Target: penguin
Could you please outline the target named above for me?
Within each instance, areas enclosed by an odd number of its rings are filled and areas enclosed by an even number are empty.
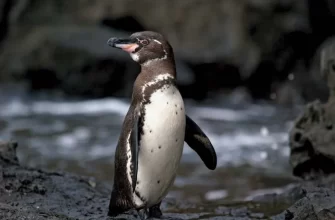
[[[213,170],[217,167],[217,158],[215,150],[207,136],[195,122],[186,114],[183,99],[176,85],[176,69],[173,50],[170,44],[160,33],[149,31],[135,32],[127,38],[110,38],[107,43],[111,47],[118,48],[130,54],[131,58],[141,66],[141,70],[134,83],[130,107],[125,117],[115,152],[115,162],[114,183],[110,199],[108,216],[116,216],[131,210],[137,210],[142,219],[144,214],[148,217],[160,218],[162,214],[160,207],[161,201],[167,194],[174,182],[182,155],[184,143],[185,142],[198,154],[208,169]]]

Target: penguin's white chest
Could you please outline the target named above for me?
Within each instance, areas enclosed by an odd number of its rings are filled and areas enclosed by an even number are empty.
[[[183,150],[185,131],[185,112],[183,100],[177,88],[172,85],[164,85],[162,88],[154,92],[150,98],[150,103],[145,105],[145,110],[143,130],[143,134],[141,137],[139,150],[137,184],[134,195],[134,201],[137,206],[141,206],[145,205],[149,207],[158,203],[164,198],[175,179],[177,170],[179,165]]]

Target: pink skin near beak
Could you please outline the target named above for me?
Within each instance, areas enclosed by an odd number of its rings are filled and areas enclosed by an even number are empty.
[[[135,51],[138,46],[137,44],[115,44],[115,47],[121,48],[123,50],[129,53],[131,53]]]

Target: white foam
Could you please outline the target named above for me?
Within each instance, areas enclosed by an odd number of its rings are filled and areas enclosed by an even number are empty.
[[[112,155],[115,153],[115,148],[117,144],[116,141],[114,141],[109,144],[109,145],[114,147],[108,147],[100,144],[94,145],[91,148],[88,152],[88,153],[92,158],[96,158],[109,157],[111,159],[113,159]]]
[[[210,191],[205,194],[205,199],[209,201],[217,200],[226,198],[228,196],[228,192],[225,190],[212,190],[214,191]]]
[[[218,120],[233,121],[247,120],[249,117],[246,115],[240,112],[234,110],[228,109],[223,109],[207,107],[197,107],[193,109],[192,112],[196,117],[206,119]]]
[[[266,107],[265,105],[263,109],[258,107],[259,106],[250,106],[249,108],[241,110],[230,108],[207,107],[203,106],[194,106],[189,112],[196,117],[200,118],[213,120],[228,121],[244,121],[249,120],[255,117],[256,116],[269,117],[273,116],[276,112],[274,108],[272,107]]]
[[[39,151],[43,155],[51,156],[60,155],[67,157],[77,157],[91,159],[96,159],[108,155],[113,156],[116,144],[124,117],[127,112],[130,103],[119,99],[108,98],[95,100],[79,101],[34,101],[26,102],[16,99],[2,104],[0,110],[0,116],[9,122],[6,128],[2,131],[1,138],[12,138],[14,131],[29,130],[34,137],[25,137],[28,145]],[[242,109],[224,108],[195,105],[186,105],[187,114],[195,121],[208,136],[216,150],[218,159],[218,166],[248,164],[260,167],[267,166],[274,163],[274,158],[279,164],[286,160],[290,153],[288,145],[288,131],[292,126],[292,122],[282,118],[279,110],[274,107],[260,106],[248,106]],[[205,169],[201,160],[191,148],[185,146],[182,159],[199,165],[200,170]],[[94,116],[94,119],[82,120],[80,126],[71,119],[86,119],[85,116]],[[160,80],[171,75],[161,75]],[[75,116],[70,118],[57,116]],[[108,116],[102,114],[114,114]],[[278,121],[273,122],[274,118]]]
[[[238,131],[220,134],[219,135],[206,132],[216,151],[218,160],[218,167],[222,166],[231,165],[237,166],[245,164],[249,164],[258,167],[265,167],[268,163],[266,162],[272,155],[275,151],[276,156],[286,158],[289,150],[288,143],[288,136],[286,132],[274,132],[264,136],[261,132],[244,130],[238,130]],[[194,162],[200,160],[196,155],[196,153],[189,147],[184,147],[184,153],[187,158],[184,158],[184,161],[188,159]],[[274,144],[277,148],[273,149]],[[201,124],[200,127],[204,127]]]
[[[291,189],[297,185],[294,184],[290,184],[284,187],[273,188],[261,189],[255,190],[250,192],[248,196],[245,198],[243,199],[246,201],[251,201],[260,196],[270,194],[281,194],[288,191],[290,189]]]
[[[70,149],[75,148],[75,146],[77,143],[76,137],[75,139],[72,135],[73,134],[67,134],[59,136],[56,139],[56,144],[64,148],[68,148]]]
[[[105,113],[115,113],[124,116],[127,112],[129,107],[129,103],[122,101],[118,99],[113,99],[103,99],[83,101],[63,102],[41,101],[34,101],[30,103],[25,103],[19,100],[14,100],[2,105],[0,111],[0,116],[12,117],[17,116],[25,116],[37,114],[63,115],[72,115],[77,114],[95,115]]]

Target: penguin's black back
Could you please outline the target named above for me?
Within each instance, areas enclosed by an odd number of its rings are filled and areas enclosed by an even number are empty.
[[[134,121],[133,117],[135,106],[131,105],[125,118],[122,128],[119,140],[116,148],[115,157],[114,183],[109,206],[109,211],[108,215],[115,216],[124,212],[134,207],[132,198],[132,194],[131,185],[128,179],[127,172],[127,162],[129,158],[127,158],[127,139],[132,129]]]

